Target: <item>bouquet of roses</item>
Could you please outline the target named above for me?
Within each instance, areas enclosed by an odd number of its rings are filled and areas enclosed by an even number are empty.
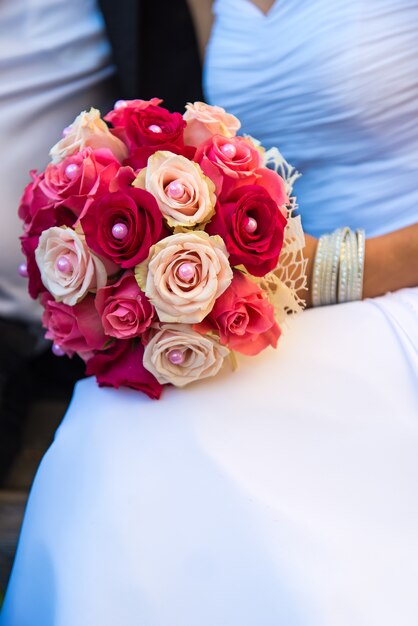
[[[217,374],[227,356],[236,353],[253,356],[269,346],[276,347],[285,316],[302,308],[296,283],[304,283],[303,235],[298,218],[293,215],[294,199],[289,196],[296,174],[275,149],[266,152],[257,141],[247,136],[237,136],[240,120],[218,107],[198,102],[186,105],[186,114],[172,113],[161,107],[161,99],[118,101],[113,110],[102,119],[99,111],[82,112],[63,133],[63,138],[50,150],[51,161],[43,173],[31,172],[32,180],[25,189],[18,212],[25,225],[21,244],[26,260],[19,272],[28,277],[29,294],[44,306],[43,323],[56,355],[79,355],[87,364],[87,374],[96,376],[100,385],[132,387],[158,399],[165,384],[180,386]]]

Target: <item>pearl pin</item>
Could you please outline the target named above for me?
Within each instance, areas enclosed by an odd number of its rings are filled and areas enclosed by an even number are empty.
[[[185,359],[184,354],[181,350],[177,349],[174,349],[168,352],[168,358],[170,362],[174,365],[182,365]]]
[[[127,236],[128,232],[128,227],[123,223],[116,223],[112,228],[112,234],[115,239],[122,240]]]
[[[247,217],[246,222],[245,220],[244,227],[245,231],[249,234],[253,234],[257,229],[258,225],[256,220],[255,219],[251,217]]]
[[[54,355],[58,357],[62,357],[66,354],[64,350],[58,344],[54,343],[53,343],[52,347],[52,351]]]
[[[60,256],[57,260],[56,263],[56,267],[61,273],[66,274],[70,274],[73,268],[73,267],[68,257],[64,256]]]
[[[235,146],[231,143],[224,143],[220,148],[221,151],[227,158],[232,159],[236,156],[237,150]]]
[[[195,274],[195,269],[193,265],[194,264],[188,263],[187,262],[181,264],[178,269],[178,273],[181,279],[186,282],[189,282],[194,278]]]
[[[185,188],[183,184],[176,180],[174,180],[168,185],[167,190],[167,195],[174,199],[179,199],[183,196]]]
[[[79,169],[80,169],[78,165],[74,163],[70,163],[65,169],[65,174],[69,179],[73,179],[78,175]]]
[[[157,134],[162,133],[162,130],[160,126],[155,124],[151,124],[148,128],[150,131]]]
[[[18,272],[20,276],[24,278],[28,278],[28,271],[27,264],[25,263],[21,263],[18,267]]]

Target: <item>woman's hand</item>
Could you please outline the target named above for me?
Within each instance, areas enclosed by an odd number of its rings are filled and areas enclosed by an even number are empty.
[[[402,288],[418,286],[418,223],[388,234],[367,239],[366,243],[365,256],[363,298],[377,297],[391,291],[395,291]],[[307,271],[309,289],[302,292],[301,296],[306,300],[308,307],[312,306],[311,297],[311,284],[313,267],[318,240],[306,234],[306,242],[304,253],[308,262]]]

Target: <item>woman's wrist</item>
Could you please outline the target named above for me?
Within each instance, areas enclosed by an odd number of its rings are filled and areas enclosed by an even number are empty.
[[[414,287],[418,285],[418,224],[387,234],[367,239],[365,247],[363,288],[363,298],[371,298],[383,295],[388,292],[407,287]],[[314,263],[319,240],[306,234],[305,238],[306,242],[304,253],[307,263],[307,289],[300,294],[306,301],[308,307],[312,307],[312,288]]]
[[[366,247],[363,297],[376,297],[392,291],[407,287],[414,287],[418,285],[418,223],[388,234],[367,239]]]
[[[306,282],[307,288],[301,291],[300,296],[304,299],[306,303],[306,307],[309,308],[312,306],[312,292],[311,288],[312,282],[313,270],[315,257],[319,240],[309,235],[305,234],[305,247],[303,251],[304,257],[307,262],[306,270],[307,280]]]

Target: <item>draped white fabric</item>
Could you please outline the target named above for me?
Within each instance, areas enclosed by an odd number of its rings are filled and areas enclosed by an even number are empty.
[[[94,0],[0,0],[0,135],[2,143],[2,160],[0,170],[1,201],[0,206],[1,229],[0,250],[0,316],[29,321],[40,319],[40,307],[27,296],[27,280],[19,278],[16,268],[24,260],[19,243],[22,227],[17,215],[19,200],[25,186],[30,180],[29,173],[31,169],[41,170],[47,165],[49,148],[61,137],[62,131],[83,108],[110,106],[108,78],[115,72],[110,62],[110,46],[105,36],[103,19]]]
[[[181,390],[168,389],[159,403],[128,390],[99,389],[91,378],[78,384],[69,410],[38,472],[27,510],[15,565],[0,621],[0,626],[114,626],[416,626],[418,620],[418,502],[416,495],[418,471],[418,288],[367,301],[307,311],[296,319],[276,350],[241,360],[238,370]],[[378,184],[392,195],[392,213],[378,202],[377,189],[367,190],[371,175],[393,158],[394,142],[382,154],[386,136],[403,135],[401,150],[417,159],[416,134],[400,101],[393,101],[379,121],[378,97],[363,81],[364,98],[351,99],[370,58],[361,61],[357,44],[344,49],[346,24],[355,8],[369,17],[361,40],[376,39],[385,68],[381,79],[388,98],[403,98],[418,115],[417,55],[411,55],[411,28],[418,35],[418,8],[415,2],[358,1],[348,2],[279,0],[266,21],[247,0],[217,0],[217,20],[207,58],[206,84],[213,100],[231,107],[244,120],[244,130],[292,149],[288,158],[296,156],[321,205],[310,201],[308,184],[303,190],[301,204],[310,225],[362,223],[362,215],[373,233],[417,221],[417,175],[410,169],[388,168]],[[346,122],[327,129],[330,90],[345,113]],[[250,52],[232,33],[247,32],[247,21],[255,27]],[[327,81],[323,92],[306,77],[305,62]],[[311,150],[321,151],[322,189],[316,180],[317,162]],[[266,47],[271,55],[279,47],[283,57],[267,65]],[[369,197],[359,209],[356,182]],[[311,59],[319,54],[334,61],[316,64]],[[332,65],[345,59],[340,75]],[[281,105],[269,101],[277,91]],[[303,44],[293,48],[296,35]]]
[[[369,236],[389,232],[418,220],[418,126],[417,122],[418,98],[417,60],[418,56],[418,3],[414,0],[277,0],[266,18],[249,0],[215,0],[216,21],[206,57],[205,86],[208,97],[242,119],[244,131],[258,138],[267,146],[277,145],[287,160],[303,173],[295,188],[299,199],[306,231],[317,236],[342,225],[365,228]]]

